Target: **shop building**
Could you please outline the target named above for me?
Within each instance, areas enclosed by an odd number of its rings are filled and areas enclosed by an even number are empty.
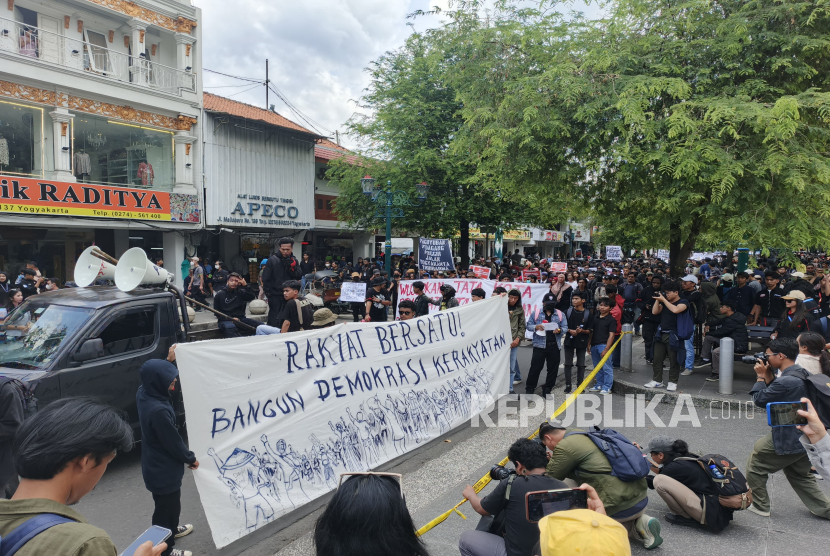
[[[35,260],[44,275],[71,281],[76,258],[84,248],[94,243],[118,258],[128,247],[141,246],[151,258],[164,258],[165,266],[182,284],[181,267],[189,234],[201,228],[201,160],[198,141],[201,106],[200,10],[185,0],[74,0],[68,3],[51,0],[9,0],[0,7],[0,235],[0,268],[15,275],[27,260]]]
[[[324,138],[274,112],[205,92],[203,140],[205,159],[206,230],[198,247],[199,254],[209,258],[223,260],[228,268],[256,280],[260,262],[271,254],[275,240],[285,235],[295,240],[294,254],[299,258],[302,251],[308,247],[307,234],[314,226],[315,143]]]
[[[374,231],[356,230],[349,229],[344,222],[338,220],[334,210],[339,191],[337,187],[331,185],[325,176],[329,163],[333,160],[343,157],[351,164],[357,163],[357,157],[347,149],[327,139],[322,139],[315,145],[315,189],[314,193],[315,211],[315,228],[307,237],[314,260],[323,261],[327,256],[337,260],[342,256],[355,263],[359,257],[375,257],[376,243],[385,241],[385,236],[376,237]]]

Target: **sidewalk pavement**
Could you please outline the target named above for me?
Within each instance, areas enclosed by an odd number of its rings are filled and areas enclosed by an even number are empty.
[[[646,363],[644,356],[644,344],[641,337],[635,337],[633,348],[633,373],[618,369],[614,371],[614,394],[632,393],[637,394],[646,394],[646,399],[650,400],[657,393],[664,393],[664,402],[673,403],[678,394],[690,394],[697,406],[709,406],[713,401],[718,404],[725,402],[742,404],[753,401],[748,393],[756,382],[756,376],[753,366],[739,362],[734,362],[732,395],[719,393],[720,381],[711,382],[706,380],[712,373],[711,365],[694,370],[691,376],[680,376],[677,392],[667,392],[665,388],[648,389],[643,386],[654,378],[652,366]],[[664,385],[668,379],[668,366],[666,362],[663,372]]]

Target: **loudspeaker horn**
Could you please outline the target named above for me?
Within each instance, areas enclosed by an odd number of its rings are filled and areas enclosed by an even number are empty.
[[[120,259],[115,271],[115,284],[122,291],[127,292],[132,290],[142,284],[162,284],[168,281],[169,273],[163,268],[157,266],[147,259],[146,253],[140,248],[136,247],[130,249],[124,253]]]
[[[112,264],[97,257],[92,252],[99,248],[95,246],[90,246],[83,251],[76,264],[74,271],[74,281],[80,287],[86,287],[92,285],[96,280],[101,279],[113,280],[116,273],[116,265]]]

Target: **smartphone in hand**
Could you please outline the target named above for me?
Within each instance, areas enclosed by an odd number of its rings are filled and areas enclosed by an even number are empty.
[[[120,556],[133,556],[135,552],[140,546],[148,541],[152,541],[154,547],[170,538],[172,534],[171,530],[157,526],[151,526],[128,547],[122,552]]]

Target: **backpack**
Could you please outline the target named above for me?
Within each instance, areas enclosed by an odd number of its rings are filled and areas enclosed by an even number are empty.
[[[691,309],[691,302],[690,304],[690,308],[687,310],[677,314],[677,336],[679,340],[686,340],[690,338],[694,335],[695,326],[693,318],[690,313]]]
[[[594,426],[594,431],[585,432],[575,431],[566,433],[565,437],[577,434],[588,436],[606,457],[612,468],[611,475],[616,477],[625,482],[630,482],[642,479],[649,475],[650,470],[649,466],[640,450],[623,435],[615,430],[608,428],[604,429]]]
[[[704,324],[706,320],[707,312],[705,299],[701,293],[696,303],[690,302],[690,308],[693,312],[693,320],[694,324]]]
[[[54,526],[66,523],[71,523],[76,521],[60,515],[48,513],[39,514],[29,519],[20,525],[3,538],[0,542],[0,556],[12,556],[16,553],[27,543],[36,536],[41,533]]]
[[[700,465],[717,488],[719,493],[718,498],[720,505],[726,508],[734,510],[744,510],[752,504],[752,492],[745,477],[739,469],[731,460],[719,454],[708,454],[698,457],[678,457],[677,460],[695,461]]]
[[[807,392],[807,397],[811,402],[820,420],[826,427],[830,428],[830,379],[827,375],[821,374],[811,375],[804,379]]]
[[[303,318],[303,308],[311,304],[311,302],[305,299],[302,300],[294,298],[297,306],[298,317],[298,321],[300,325],[300,331],[305,331],[306,329],[304,325]]]

